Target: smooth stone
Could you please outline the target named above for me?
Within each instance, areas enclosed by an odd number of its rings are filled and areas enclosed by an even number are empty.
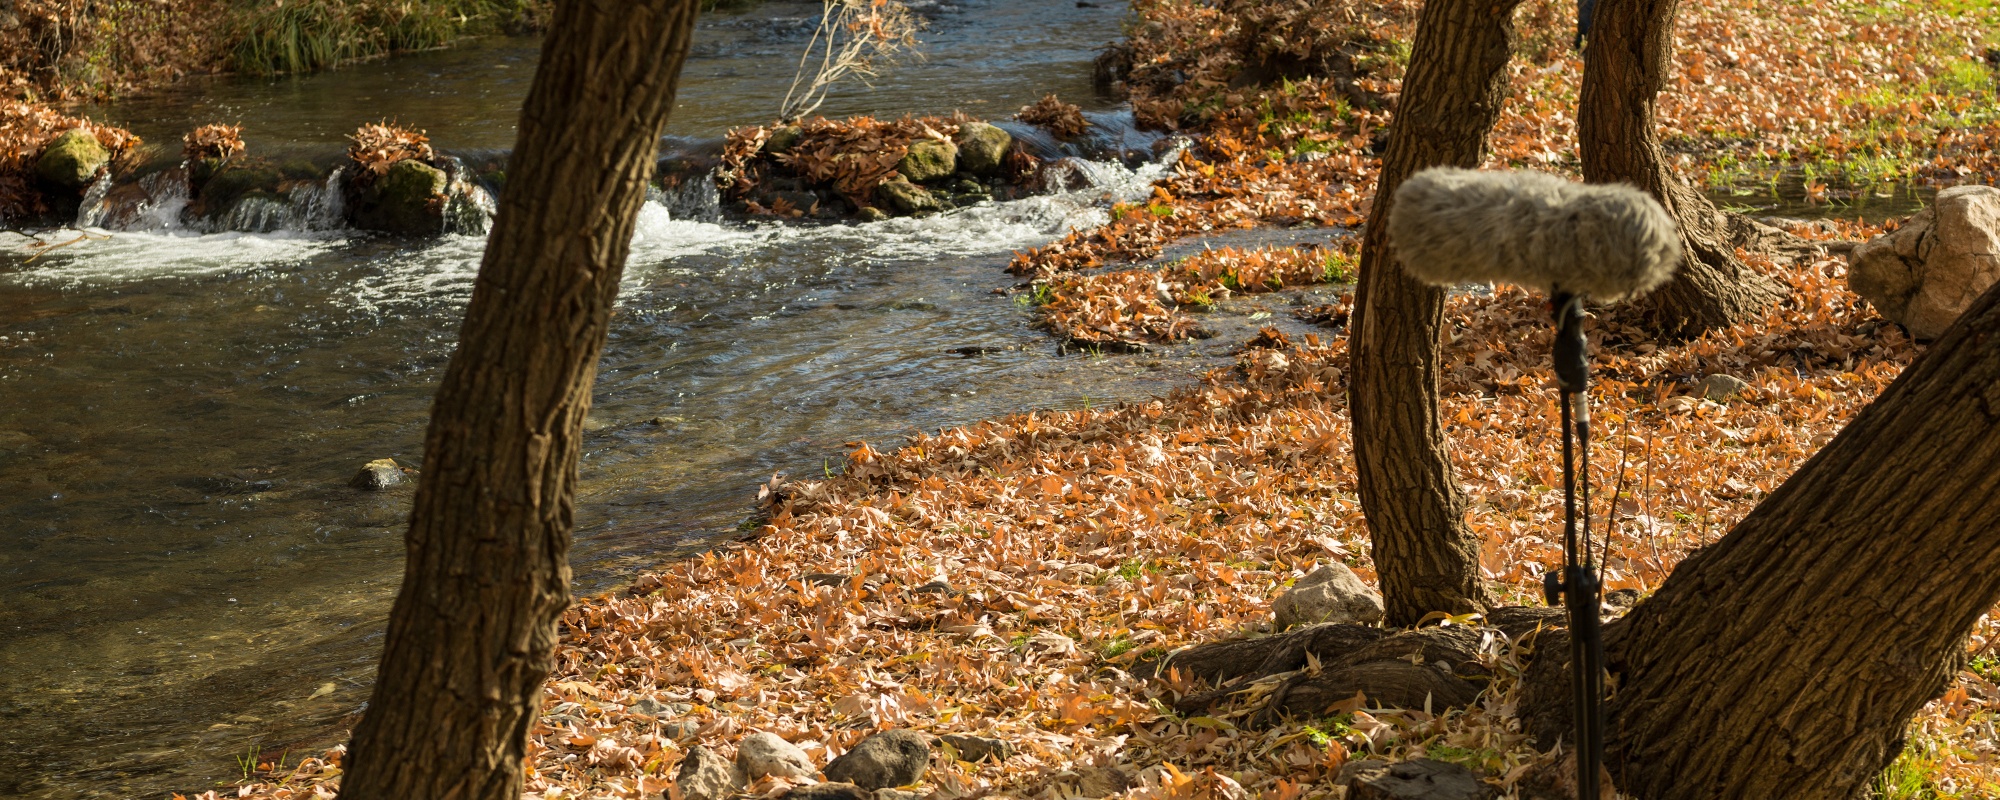
[[[1012,136],[1005,130],[987,123],[973,122],[962,126],[954,140],[958,148],[958,167],[964,171],[983,176],[990,176],[1000,171],[1006,154],[1013,142]]]
[[[745,736],[738,744],[737,766],[748,782],[772,775],[790,779],[811,778],[819,774],[810,758],[799,748],[775,734],[759,731]]]
[[[1744,380],[1725,374],[1713,374],[1705,377],[1695,384],[1694,390],[1697,395],[1714,402],[1723,402],[1749,388],[1750,384]]]
[[[823,772],[829,781],[851,783],[870,790],[908,785],[916,782],[927,769],[931,750],[928,736],[909,730],[892,730],[871,735],[828,764]]]
[[[1282,630],[1300,624],[1339,623],[1374,624],[1384,617],[1383,601],[1379,595],[1343,564],[1331,563],[1322,566],[1298,581],[1275,600],[1272,605],[1277,627]]]

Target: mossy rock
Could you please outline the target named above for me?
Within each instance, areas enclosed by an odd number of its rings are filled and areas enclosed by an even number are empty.
[[[803,134],[802,128],[796,125],[780,126],[772,131],[762,146],[761,151],[767,154],[776,155],[788,153],[798,144]]]
[[[350,196],[349,221],[358,228],[397,234],[435,234],[443,231],[448,177],[444,171],[416,159],[407,159],[395,163],[382,175]]]
[[[259,159],[204,159],[193,166],[191,193],[193,198],[185,213],[196,218],[215,219],[227,214],[241,202],[253,197],[281,198],[287,178],[282,169],[268,161]]]
[[[1013,143],[1013,138],[1006,130],[990,124],[975,122],[962,126],[956,137],[958,169],[982,176],[993,176],[1001,170],[1006,153]]]
[[[877,193],[892,209],[906,215],[937,211],[943,208],[937,198],[928,191],[906,179],[900,178],[881,183],[877,189]]]
[[[923,139],[912,143],[906,154],[898,163],[896,169],[903,177],[913,182],[922,183],[950,176],[957,171],[958,148],[953,143],[931,139]]]
[[[89,130],[77,128],[62,133],[45,146],[36,163],[36,173],[42,180],[55,187],[79,191],[95,182],[96,173],[110,162],[111,154]]]

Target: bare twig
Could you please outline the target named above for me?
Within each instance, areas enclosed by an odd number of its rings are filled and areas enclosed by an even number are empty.
[[[899,0],[824,0],[822,17],[801,57],[793,81],[781,106],[779,117],[786,122],[794,121],[820,108],[833,85],[848,77],[854,77],[866,84],[879,74],[879,67],[891,62],[904,50],[916,44],[915,34],[922,22]],[[817,50],[819,63],[809,77],[807,69]]]

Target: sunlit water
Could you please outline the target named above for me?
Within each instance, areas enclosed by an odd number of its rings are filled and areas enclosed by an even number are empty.
[[[157,797],[236,776],[235,755],[319,743],[364,701],[384,615],[398,581],[409,487],[371,494],[344,485],[363,462],[387,456],[417,466],[427,404],[450,349],[483,241],[465,235],[406,242],[298,224],[262,234],[176,229],[168,212],[90,232],[50,231],[39,240],[63,245],[37,257],[17,240],[0,263],[0,797]],[[576,559],[581,593],[612,588],[639,568],[728,537],[772,471],[819,475],[858,438],[889,445],[901,435],[1038,407],[1069,407],[1152,396],[1184,382],[1200,361],[1062,357],[1011,298],[995,294],[1009,252],[1103,220],[1105,197],[1139,197],[1160,166],[1085,163],[1074,191],[914,220],[808,227],[675,217],[666,199],[646,206],[601,373],[585,449]],[[357,123],[389,116],[426,129],[444,150],[505,148],[533,66],[534,41],[499,41],[281,81],[226,81],[93,111],[163,142],[201,121],[242,121],[253,152],[333,153]],[[829,114],[969,111],[998,117],[1051,91],[1102,109],[1088,93],[1091,56],[1117,33],[1122,4],[971,0],[936,10],[923,59],[893,70],[872,90],[846,89],[826,106]],[[768,117],[788,83],[808,6],[778,3],[704,21],[672,133],[698,139]]]

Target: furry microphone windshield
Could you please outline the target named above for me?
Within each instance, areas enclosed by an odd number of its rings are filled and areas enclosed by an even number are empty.
[[[1645,293],[1669,280],[1680,259],[1679,237],[1672,217],[1648,194],[1626,185],[1581,184],[1533,171],[1484,171],[1434,167],[1410,177],[1396,192],[1388,223],[1390,235],[1405,270],[1420,281],[1441,287],[1480,282],[1510,283],[1526,287],[1583,294],[1601,301],[1614,301]]]

